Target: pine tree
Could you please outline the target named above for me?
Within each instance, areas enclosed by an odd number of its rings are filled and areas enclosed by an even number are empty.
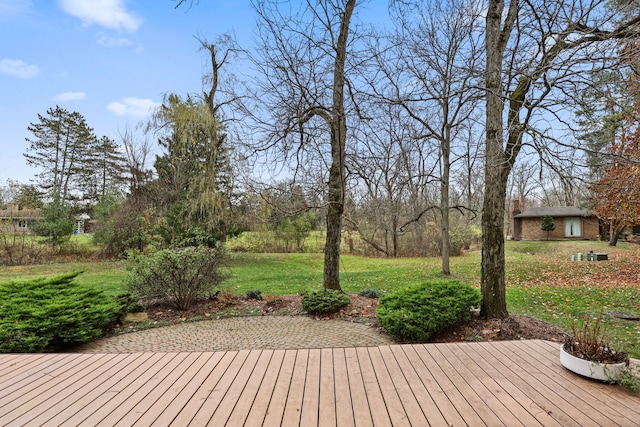
[[[542,218],[541,226],[541,230],[546,231],[547,235],[547,240],[549,240],[549,232],[555,230],[555,225],[552,217],[548,215],[547,215]]]
[[[87,154],[89,160],[84,168],[80,186],[83,200],[88,201],[93,205],[101,200],[111,190],[119,192],[125,184],[126,162],[124,155],[120,152],[118,144],[110,138],[104,136],[96,141],[93,151]]]
[[[91,166],[91,155],[95,148],[97,141],[93,133],[93,129],[88,126],[84,117],[76,112],[70,112],[56,105],[55,109],[50,108],[45,116],[38,114],[39,123],[31,123],[28,129],[33,135],[33,139],[25,138],[31,145],[24,154],[28,165],[43,169],[37,175],[40,187],[52,198],[58,198],[60,204],[64,206],[74,195],[75,190],[79,187],[82,177]]]

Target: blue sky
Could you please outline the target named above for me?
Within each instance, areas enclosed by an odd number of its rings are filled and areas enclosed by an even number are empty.
[[[27,184],[37,170],[27,165],[23,154],[29,145],[24,139],[31,136],[27,129],[30,123],[38,122],[38,114],[45,115],[47,109],[57,106],[81,113],[99,137],[105,135],[118,141],[118,132],[145,119],[151,107],[161,102],[163,94],[170,92],[182,94],[201,92],[201,74],[208,69],[207,58],[199,49],[197,36],[212,42],[222,33],[233,32],[242,46],[252,43],[255,18],[247,0],[203,0],[189,8],[174,9],[175,2],[166,0],[0,0],[0,186],[10,179]]]

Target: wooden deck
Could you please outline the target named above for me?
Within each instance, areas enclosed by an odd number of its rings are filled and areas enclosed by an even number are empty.
[[[640,400],[619,387],[586,380],[567,371],[559,364],[559,344],[543,341],[526,341],[382,346],[384,347],[175,353],[0,355],[0,425],[164,426],[168,425],[265,426],[476,426],[640,426]]]

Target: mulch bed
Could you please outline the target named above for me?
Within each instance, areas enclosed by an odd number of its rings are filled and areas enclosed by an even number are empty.
[[[201,319],[256,315],[292,316],[307,315],[302,308],[300,295],[273,296],[268,294],[261,299],[249,299],[244,296],[226,293],[212,298],[198,300],[189,310],[175,310],[165,305],[158,304],[148,307],[147,312],[151,323],[170,324]],[[432,337],[432,342],[484,341],[504,340],[540,339],[558,342],[564,342],[567,336],[561,328],[528,316],[512,315],[504,320],[493,319],[487,320],[480,318],[475,312],[470,321],[466,324],[457,326]],[[387,333],[379,324],[375,311],[378,303],[377,299],[363,297],[356,294],[349,294],[351,304],[338,312],[322,316],[311,316],[317,319],[336,319],[367,324],[378,329],[383,333]]]

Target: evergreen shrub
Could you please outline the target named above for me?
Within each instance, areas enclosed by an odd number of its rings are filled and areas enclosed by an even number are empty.
[[[246,295],[247,299],[262,300],[263,298],[260,290],[248,290],[246,293]]]
[[[381,298],[376,312],[381,324],[391,335],[404,342],[426,342],[431,336],[452,326],[469,320],[471,308],[479,305],[482,298],[478,289],[472,286],[455,281],[435,281],[405,288]]]
[[[117,320],[120,308],[114,299],[90,286],[76,283],[73,280],[81,271],[52,278],[42,278],[28,281],[0,283],[0,353],[14,352],[27,353],[60,351],[92,340],[100,336],[106,327]]]
[[[359,292],[358,295],[363,297],[370,298],[380,298],[384,296],[384,292],[380,291],[381,290],[371,288],[367,288]]]
[[[301,304],[305,311],[312,314],[326,314],[333,313],[350,304],[351,301],[348,295],[336,290],[322,289],[322,290],[306,294],[301,298]]]

